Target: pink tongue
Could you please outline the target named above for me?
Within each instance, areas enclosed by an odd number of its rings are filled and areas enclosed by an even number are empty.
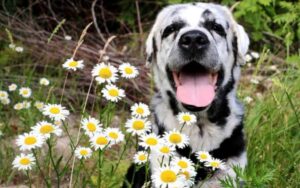
[[[180,74],[179,79],[180,85],[177,85],[177,99],[181,101],[182,103],[195,106],[198,107],[203,107],[207,106],[213,101],[215,94],[214,86],[212,78],[210,74],[200,75],[195,76],[195,75],[191,76],[183,74]]]

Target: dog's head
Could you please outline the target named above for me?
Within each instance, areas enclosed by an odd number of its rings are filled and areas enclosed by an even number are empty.
[[[219,91],[225,88],[228,83],[239,79],[239,65],[244,63],[244,57],[248,49],[249,39],[242,26],[236,23],[227,7],[206,3],[194,3],[188,4],[172,5],[165,8],[158,15],[146,42],[147,63],[153,67],[155,79],[157,85],[163,95],[173,95],[181,106],[189,110],[201,110],[209,106],[218,96]]]

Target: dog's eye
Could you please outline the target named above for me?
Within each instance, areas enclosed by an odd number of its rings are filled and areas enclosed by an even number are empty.
[[[163,38],[165,38],[175,31],[176,29],[174,24],[167,26],[163,32],[162,37]]]
[[[225,33],[225,31],[222,25],[215,23],[213,23],[211,29],[218,33],[219,35],[223,36],[227,35]]]

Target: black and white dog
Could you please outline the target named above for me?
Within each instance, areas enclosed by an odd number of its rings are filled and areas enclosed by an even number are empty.
[[[236,91],[240,74],[240,65],[244,63],[244,57],[249,47],[249,39],[242,26],[237,24],[228,8],[223,6],[209,3],[193,3],[189,4],[172,5],[165,8],[160,12],[146,42],[147,64],[153,68],[155,81],[158,91],[151,102],[154,118],[152,130],[159,135],[163,133],[180,127],[175,116],[180,112],[190,112],[197,116],[197,124],[193,126],[184,126],[183,131],[190,139],[190,146],[183,149],[177,149],[178,156],[185,156],[196,162],[196,157],[189,154],[198,151],[208,151],[214,157],[225,161],[227,169],[217,171],[212,178],[206,179],[206,169],[197,171],[195,186],[208,187],[220,187],[219,179],[223,178],[227,175],[234,177],[233,164],[244,168],[247,162],[245,143],[243,129],[243,107],[236,97]],[[132,187],[142,187],[145,182],[145,168],[137,169]],[[157,168],[155,156],[151,156],[151,169]],[[132,179],[132,173],[135,167],[131,165],[127,175],[128,180]]]

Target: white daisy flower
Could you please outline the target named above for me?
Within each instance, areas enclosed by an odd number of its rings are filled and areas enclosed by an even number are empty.
[[[22,110],[24,108],[24,104],[22,103],[16,103],[13,108],[16,110]]]
[[[34,105],[38,110],[42,111],[42,110],[44,107],[44,103],[40,101],[36,101],[34,104]]]
[[[136,103],[132,106],[131,107],[131,114],[136,117],[146,117],[150,115],[150,111],[148,105],[147,105],[143,103]]]
[[[97,77],[95,78],[98,83],[101,84],[105,82],[111,83],[116,81],[117,79],[117,69],[113,66],[108,63],[109,64],[101,63],[95,66],[92,71],[92,76],[93,76]]]
[[[83,60],[81,60],[77,61],[72,58],[68,59],[67,59],[63,65],[63,69],[64,68],[68,70],[71,70],[76,71],[78,69],[82,69],[84,67]]]
[[[148,156],[149,154],[145,151],[140,151],[136,153],[133,158],[134,159],[134,163],[137,164],[141,165],[142,164],[146,163],[148,160]]]
[[[19,149],[23,151],[26,150],[30,150],[32,149],[41,147],[44,142],[44,137],[43,137],[39,134],[38,134],[31,132],[29,133],[24,133],[23,135],[19,135],[16,141],[16,144],[21,148]]]
[[[213,158],[203,164],[207,167],[211,167],[213,170],[220,169],[225,169],[225,163],[218,159]]]
[[[177,188],[185,186],[184,185],[184,179],[185,179],[182,175],[178,175],[179,171],[176,169],[168,167],[163,167],[155,170],[155,171],[151,177],[153,184],[154,182],[155,187],[165,188],[168,187],[172,188],[177,187]]]
[[[197,174],[194,167],[187,169],[182,169],[179,171],[179,175],[183,176],[184,178],[184,182],[185,186],[183,187],[192,187],[194,185],[195,179],[196,174]]]
[[[68,41],[72,40],[72,37],[70,35],[66,35],[65,34],[64,39]]]
[[[95,134],[101,132],[99,131],[103,131],[102,130],[101,126],[103,125],[99,123],[101,122],[97,119],[92,117],[87,117],[89,118],[86,118],[81,121],[82,127],[82,129],[84,129],[86,134],[89,136],[93,136]]]
[[[124,63],[119,66],[119,70],[121,74],[122,77],[127,78],[133,78],[137,77],[138,73],[138,72],[137,68],[128,63]]]
[[[125,124],[126,129],[127,127],[127,132],[132,133],[134,135],[140,135],[144,134],[148,131],[150,130],[150,122],[145,119],[139,118],[132,118],[128,120],[127,121]]]
[[[177,118],[180,124],[190,125],[196,123],[196,116],[190,113],[186,112],[180,112],[177,116]]]
[[[173,157],[171,162],[171,166],[172,166],[179,169],[179,170],[183,170],[192,169],[194,164],[193,163],[191,160],[185,157]]]
[[[0,99],[0,101],[3,105],[7,105],[10,104],[10,99],[8,98],[3,98],[5,99]]]
[[[48,104],[44,106],[43,111],[43,115],[47,116],[52,119],[57,120],[65,120],[65,118],[69,115],[69,111],[64,108],[66,107],[64,107],[59,104]]]
[[[50,138],[50,135],[51,133],[57,135],[55,136],[60,136],[62,134],[62,130],[57,126],[56,126],[53,124],[46,121],[42,121],[38,122],[35,126],[31,128],[34,133],[39,134],[45,137],[46,138]]]
[[[155,134],[154,133],[150,133],[150,134],[141,135],[140,140],[142,141],[138,144],[140,145],[146,149],[150,148],[152,149],[158,146],[161,142],[160,138]]]
[[[82,159],[82,158],[86,159],[91,157],[92,153],[92,150],[90,148],[86,147],[77,147],[75,151],[75,155],[78,159]]]
[[[7,97],[9,96],[8,93],[6,91],[0,90],[0,100],[3,99],[9,98]]]
[[[17,89],[17,85],[13,83],[9,85],[8,88],[9,91],[15,91]]]
[[[59,126],[59,127],[63,125],[63,122],[61,120],[57,120],[53,122],[55,124],[53,125]]]
[[[15,48],[15,51],[21,53],[24,51],[24,48],[20,46],[19,46]]]
[[[125,97],[125,93],[123,89],[119,89],[117,86],[113,85],[106,85],[104,89],[101,90],[103,91],[101,91],[104,97],[108,100],[114,102],[119,102],[117,101],[124,97]]]
[[[106,135],[103,133],[96,133],[95,135],[90,138],[91,145],[93,146],[95,150],[100,149],[102,150],[103,149],[110,146],[110,142],[107,136],[108,135]]]
[[[176,146],[181,149],[182,148],[186,147],[189,143],[189,138],[185,135],[174,129],[173,131],[167,132],[164,134],[164,139],[170,144],[174,146]]]
[[[23,87],[19,89],[19,93],[22,97],[27,98],[29,98],[31,96],[32,92],[32,90],[28,87]]]
[[[245,59],[246,62],[250,62],[252,60],[252,56],[248,54],[246,54]]]
[[[47,78],[41,78],[39,81],[40,86],[41,85],[47,86],[51,83],[50,82]]]
[[[204,151],[198,151],[197,153],[196,151],[196,156],[199,161],[201,162],[205,162],[211,160],[212,157],[211,156],[208,152]]]
[[[253,100],[253,98],[249,96],[246,96],[244,99],[244,101],[248,104],[252,102]]]
[[[251,78],[250,81],[251,83],[256,85],[259,84],[259,80],[255,79],[256,78]]]
[[[16,45],[12,43],[10,45],[9,43],[9,48],[14,49],[16,48]]]
[[[30,101],[26,101],[26,100],[22,102],[24,110],[25,109],[29,109],[31,106],[31,102]]]
[[[175,147],[171,145],[164,143],[159,144],[156,148],[155,146],[154,150],[155,152],[162,156],[169,157],[174,155],[175,153]]]
[[[260,55],[258,54],[260,53],[255,52],[251,52],[251,56],[256,59],[258,59]]]
[[[105,133],[112,144],[116,144],[122,142],[124,139],[124,134],[117,128],[107,128],[105,131]]]
[[[25,154],[21,153],[20,155],[16,156],[16,158],[14,160],[12,164],[13,164],[13,168],[17,168],[19,170],[31,170],[33,165],[35,164],[35,160],[33,155],[31,154]]]

